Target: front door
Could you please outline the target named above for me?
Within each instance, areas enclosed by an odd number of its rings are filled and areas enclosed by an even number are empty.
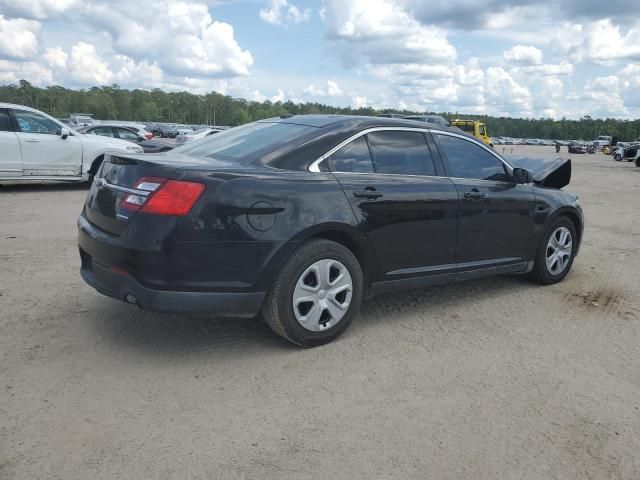
[[[37,112],[13,109],[12,114],[18,127],[17,136],[19,140],[22,153],[23,175],[28,176],[77,176],[81,175],[82,157],[82,145],[80,139],[72,133],[66,138],[61,138],[62,125],[47,117]]]
[[[512,181],[509,171],[498,157],[483,146],[474,141],[441,132],[434,132],[438,147],[444,158],[447,170],[457,189],[459,199],[457,252],[456,257],[460,273],[493,267],[524,266],[530,259],[534,237],[534,194],[531,186],[517,184]]]
[[[420,276],[449,274],[453,276],[455,272],[455,250],[457,231],[456,211],[458,198],[455,186],[448,178],[438,177],[423,131],[388,130],[372,132],[356,139],[328,158],[330,168],[340,183],[360,223],[361,228],[368,236],[375,248],[384,280],[398,280]]]
[[[11,120],[7,109],[0,109],[0,178],[5,177],[12,177],[22,175],[22,156],[19,141],[17,136],[13,129]]]

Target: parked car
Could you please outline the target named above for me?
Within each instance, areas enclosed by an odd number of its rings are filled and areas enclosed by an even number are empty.
[[[178,131],[176,125],[163,124],[159,126],[160,134],[161,138],[174,138],[178,135]]]
[[[614,153],[613,157],[615,161],[620,161],[625,160],[629,162],[636,161],[640,158],[640,143],[634,143],[626,145],[619,142],[617,147]]]
[[[125,140],[136,144],[143,148],[144,153],[157,153],[166,152],[174,148],[174,144],[167,140],[161,139],[154,139],[148,140],[144,137],[139,135],[135,129],[131,127],[104,125],[94,125],[96,126],[86,127],[78,130],[79,133],[93,135],[97,135]]]
[[[265,320],[277,334],[300,346],[317,346],[333,340],[348,328],[364,299],[389,290],[413,288],[499,274],[528,274],[539,283],[550,284],[564,280],[578,251],[583,230],[583,214],[576,195],[560,190],[570,182],[571,160],[516,157],[509,161],[477,140],[454,128],[374,117],[311,115],[269,119],[247,124],[183,146],[162,156],[125,155],[111,158],[102,165],[78,221],[82,278],[103,294],[152,310],[186,312],[208,312],[222,316],[251,317],[262,311]]]
[[[404,119],[418,121],[422,122],[431,123],[443,126],[449,126],[450,124],[448,120],[441,116],[437,115],[415,115],[411,116],[405,116]]]
[[[132,122],[103,121],[105,122],[100,122],[100,125],[108,126],[125,127],[133,130],[140,136],[147,140],[151,140],[154,136],[154,134],[148,130],[147,131],[146,125]]]
[[[224,130],[215,128],[205,128],[200,130],[185,134],[180,134],[175,137],[176,143],[178,145],[183,144],[187,142],[195,140],[199,140],[211,135],[216,134]]]
[[[70,115],[68,124],[73,128],[79,128],[85,126],[91,125],[95,123],[95,121],[92,114],[75,113]]]
[[[141,147],[119,139],[82,135],[46,114],[37,110],[24,106],[0,103],[0,182],[19,182],[59,180],[72,181],[87,181],[97,170],[106,154],[124,155],[144,152]]]

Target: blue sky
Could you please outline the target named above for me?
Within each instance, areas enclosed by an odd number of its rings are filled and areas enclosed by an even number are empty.
[[[114,83],[130,88],[159,88],[197,92],[214,91],[254,100],[316,101],[330,105],[456,112],[529,117],[576,118],[587,114],[597,117],[640,118],[640,2],[636,0],[609,0],[604,7],[599,0],[251,0],[156,0],[142,4],[131,0],[0,0],[0,83],[12,83],[24,78],[37,85],[60,84],[74,89]]]

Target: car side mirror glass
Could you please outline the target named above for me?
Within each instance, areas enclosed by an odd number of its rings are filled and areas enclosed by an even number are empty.
[[[514,168],[512,176],[515,183],[520,184],[525,184],[530,183],[532,179],[532,175],[528,170],[521,168]]]
[[[70,130],[66,128],[62,128],[60,132],[60,136],[63,140],[67,138],[70,134]]]

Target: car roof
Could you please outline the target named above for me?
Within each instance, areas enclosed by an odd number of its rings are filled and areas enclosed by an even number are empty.
[[[361,130],[378,127],[397,127],[418,128],[444,131],[459,134],[463,133],[459,129],[452,127],[447,127],[437,124],[420,121],[401,118],[395,118],[372,116],[342,115],[331,115],[333,114],[321,115],[314,114],[312,115],[296,115],[276,117],[262,120],[260,122],[296,124],[319,128],[335,129],[346,128],[351,128]]]
[[[40,111],[30,107],[22,105],[8,103],[4,103],[0,102],[0,108],[13,109],[20,109],[28,111],[36,112],[40,112]]]

